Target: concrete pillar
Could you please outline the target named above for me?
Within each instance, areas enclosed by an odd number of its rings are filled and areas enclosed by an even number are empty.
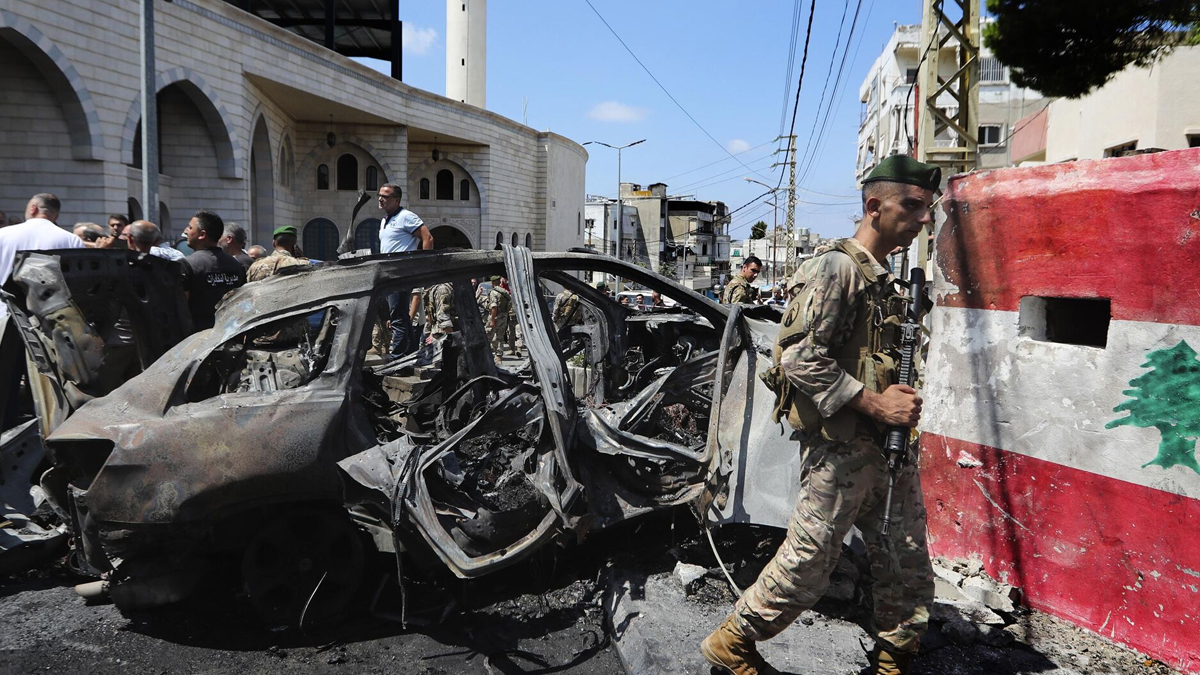
[[[447,0],[446,43],[446,97],[486,109],[486,24],[487,0]]]

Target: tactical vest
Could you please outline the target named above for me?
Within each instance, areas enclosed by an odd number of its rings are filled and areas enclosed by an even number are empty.
[[[838,250],[852,259],[858,272],[870,283],[854,297],[854,324],[852,332],[844,344],[830,346],[830,356],[836,360],[840,368],[877,393],[898,382],[899,350],[900,339],[899,330],[908,300],[898,293],[894,284],[879,282],[869,256],[864,252],[851,247],[843,238],[820,256]],[[792,289],[793,295],[785,310],[773,351],[773,366],[759,377],[778,396],[772,417],[777,424],[784,417],[794,429],[820,434],[830,441],[845,442],[859,435],[879,437],[885,426],[845,405],[830,417],[823,418],[812,400],[787,379],[780,364],[783,349],[799,340],[807,329],[804,315],[814,290],[803,279]]]
[[[422,302],[424,306],[427,319],[426,323],[433,328],[437,328],[435,319],[438,311],[437,291],[443,287],[446,292],[442,294],[444,308],[448,316],[457,324],[455,312],[453,289],[452,284],[444,283],[427,287],[423,294]]]

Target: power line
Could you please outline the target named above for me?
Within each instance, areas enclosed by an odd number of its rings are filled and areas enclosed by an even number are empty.
[[[707,181],[734,173],[738,174],[735,178],[740,178],[744,171],[739,167],[733,167],[733,168],[708,176],[704,178],[695,180],[689,183],[671,188],[676,192],[689,189]],[[765,160],[769,160],[773,158],[774,152],[748,161],[748,163],[752,165]]]
[[[830,119],[841,91],[841,87],[846,70],[847,59],[857,26],[859,17],[861,12],[862,0],[858,0],[855,13],[851,20],[850,29],[842,54],[829,102],[822,118],[820,131],[816,135],[816,147],[806,148],[808,156],[802,169],[802,174],[799,180],[801,184],[807,180],[812,167],[824,146],[827,139],[827,132]]]
[[[814,15],[815,11],[815,4],[816,0],[811,0],[802,57],[801,68],[793,107],[792,116],[788,137],[794,134],[795,124],[803,81],[805,73]],[[786,170],[786,166],[782,166],[776,188],[780,187],[782,183],[784,174]],[[789,143],[789,147],[794,151],[794,143]],[[783,165],[787,164],[787,158],[786,156]]]
[[[625,42],[593,5],[591,0],[584,0],[585,2],[637,63],[651,78],[655,83],[686,116],[715,144],[731,157],[738,161],[743,167],[761,177],[768,178],[747,166],[706,130],[679,102],[666,88]]]
[[[674,178],[688,174],[723,162],[728,161],[729,157],[724,157],[720,159],[666,178],[662,179],[664,183]],[[774,138],[758,145],[733,154],[738,155],[742,155],[753,151],[774,143]]]
[[[778,136],[783,136],[785,126],[787,122],[787,113],[791,90],[790,88],[794,67],[795,56],[800,19],[802,12],[802,0],[794,0],[790,35],[789,39],[787,67],[784,82],[783,103],[781,112]]]
[[[912,96],[917,79],[915,77],[906,94],[904,107],[902,110],[902,115],[904,123],[904,130],[908,144],[908,152],[912,154],[914,143],[914,139],[908,130],[908,114],[909,100]],[[935,28],[932,32],[930,40],[918,62],[916,69],[919,77],[920,68],[924,63],[933,44],[938,41],[939,35],[939,31]]]

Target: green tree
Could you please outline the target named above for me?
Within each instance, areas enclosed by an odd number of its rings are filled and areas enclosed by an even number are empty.
[[[1152,369],[1129,382],[1131,388],[1122,392],[1130,399],[1114,407],[1114,412],[1129,412],[1128,416],[1115,419],[1105,425],[1109,429],[1123,425],[1158,429],[1161,439],[1157,456],[1143,466],[1157,465],[1166,468],[1178,465],[1187,466],[1200,475],[1200,466],[1197,462],[1195,444],[1200,435],[1200,360],[1196,359],[1197,353],[1183,340],[1173,347],[1149,352],[1142,367]]]
[[[765,238],[767,230],[767,224],[763,221],[760,220],[752,226],[750,238],[754,240],[759,240]]]
[[[1196,44],[1200,22],[1200,0],[988,0],[987,9],[995,20],[984,28],[984,43],[1002,63],[1010,67],[1013,81],[1049,96],[1077,98],[1104,84],[1129,65],[1144,66],[1151,64],[1179,44]]]
[[[659,267],[658,273],[662,276],[675,280],[677,280],[676,271],[676,266],[674,262],[662,261]]]

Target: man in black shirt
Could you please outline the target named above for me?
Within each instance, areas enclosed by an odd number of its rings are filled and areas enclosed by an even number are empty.
[[[224,223],[216,213],[206,210],[200,210],[191,219],[185,231],[188,245],[195,252],[183,259],[181,266],[194,330],[203,330],[214,326],[215,307],[227,292],[245,284],[245,269],[241,263],[223,251],[218,243],[224,232]]]

